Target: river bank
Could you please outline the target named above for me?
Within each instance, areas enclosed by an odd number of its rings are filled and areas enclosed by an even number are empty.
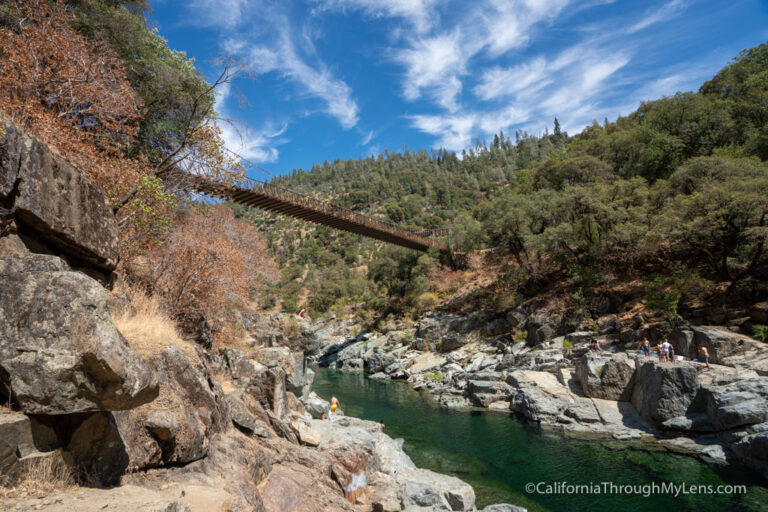
[[[581,434],[567,434],[541,426],[511,413],[474,409],[462,410],[440,406],[431,394],[414,391],[407,383],[373,380],[361,374],[318,369],[312,389],[323,397],[337,396],[347,415],[384,422],[389,436],[405,439],[403,448],[418,466],[458,477],[474,486],[479,507],[494,502],[504,501],[518,504],[534,511],[592,510],[596,511],[635,510],[641,511],[676,510],[764,510],[768,497],[765,481],[752,471],[739,465],[711,464],[696,458],[672,453],[659,444],[639,441],[619,441]],[[525,483],[536,482],[582,484],[605,481],[622,484],[647,484],[666,482],[714,485],[742,484],[749,486],[746,495],[673,496],[662,494],[652,496],[533,494],[525,491]]]
[[[393,321],[379,329],[352,337],[345,334],[344,326],[331,322],[314,327],[321,341],[316,353],[319,366],[369,374],[372,380],[404,380],[414,389],[430,393],[440,405],[452,408],[476,407],[517,413],[536,423],[571,432],[600,435],[617,440],[643,440],[660,444],[666,449],[722,462],[739,461],[768,478],[768,399],[767,346],[725,327],[696,325],[680,320],[671,325],[653,322],[640,323],[642,316],[625,321],[613,314],[598,318],[592,331],[559,332],[566,328],[558,319],[528,305],[500,314],[477,312],[460,315],[429,313],[411,323]],[[695,361],[661,362],[638,351],[641,339],[669,339],[678,354],[696,354],[701,346],[710,353],[710,367]],[[515,334],[521,328],[527,328],[528,338],[520,342]],[[589,349],[596,344],[601,351]]]

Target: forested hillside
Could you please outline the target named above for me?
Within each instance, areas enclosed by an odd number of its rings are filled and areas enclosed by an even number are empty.
[[[556,119],[552,132],[537,136],[518,132],[512,141],[503,132],[459,155],[443,151],[407,150],[356,160],[326,162],[279,179],[281,185],[329,198],[343,205],[414,229],[451,227],[451,245],[459,252],[490,248],[500,271],[495,284],[522,300],[555,283],[570,283],[576,290],[640,276],[664,291],[676,305],[679,295],[763,294],[768,260],[765,249],[768,231],[768,44],[741,53],[696,92],[688,92],[643,103],[636,111],[613,122],[595,123],[573,137],[561,131]],[[252,217],[269,235],[274,253],[284,265],[282,282],[267,300],[267,305],[281,296],[286,308],[300,307],[299,291],[309,288],[308,304],[320,314],[336,303],[357,302],[375,310],[392,298],[403,307],[432,307],[442,298],[433,280],[438,264],[435,254],[427,256],[380,246],[353,236],[259,214]]]

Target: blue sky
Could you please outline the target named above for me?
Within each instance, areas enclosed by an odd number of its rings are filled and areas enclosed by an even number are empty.
[[[634,110],[642,100],[696,89],[743,49],[768,41],[768,0],[192,0],[152,0],[154,23],[173,48],[193,56],[210,79],[217,75],[216,57],[231,56],[248,66],[253,76],[220,91],[217,110],[234,124],[222,126],[228,146],[277,175],[327,160],[361,157],[406,147],[461,150],[502,130],[511,136],[517,128],[539,135],[557,116],[564,128],[574,134],[594,120],[613,119]]]

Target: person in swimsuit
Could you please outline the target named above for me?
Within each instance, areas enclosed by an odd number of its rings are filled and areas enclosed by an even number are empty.
[[[662,343],[660,342],[656,345],[656,349],[658,353],[659,361],[659,362],[663,362],[664,360]]]
[[[709,356],[707,348],[703,346],[700,346],[698,350],[700,360],[705,362],[707,370],[708,369],[710,369],[709,360]]]
[[[337,398],[334,396],[332,396],[331,399],[331,409],[330,409],[332,414],[335,413],[335,412],[339,406],[339,402]]]
[[[650,357],[650,345],[648,340],[646,339],[644,339],[643,347],[643,352],[646,358]]]

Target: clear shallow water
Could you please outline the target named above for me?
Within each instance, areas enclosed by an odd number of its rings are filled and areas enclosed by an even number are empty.
[[[474,486],[479,508],[492,503],[508,502],[527,507],[532,512],[589,512],[744,511],[768,511],[768,483],[749,470],[734,466],[721,467],[704,463],[692,457],[671,454],[646,443],[639,449],[631,443],[576,438],[541,429],[510,414],[475,411],[458,411],[439,407],[428,394],[414,392],[407,383],[371,380],[362,375],[317,368],[313,389],[326,400],[335,395],[346,415],[384,422],[389,436],[405,439],[404,449],[418,466],[458,477]],[[635,485],[669,482],[692,484],[744,484],[749,486],[745,495],[655,495],[651,496],[595,494],[590,495],[536,494],[526,492],[525,485],[530,482],[544,482],[551,484],[563,481],[574,484],[607,482]]]

